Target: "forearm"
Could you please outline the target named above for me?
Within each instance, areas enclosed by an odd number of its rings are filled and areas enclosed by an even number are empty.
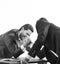
[[[20,55],[24,53],[24,51],[20,48],[16,51],[14,51],[16,52],[12,55],[16,58]]]
[[[36,55],[36,51],[39,51],[41,47],[43,44],[39,42],[41,41],[37,40],[36,41],[33,45],[29,52],[29,55],[33,57],[37,56]]]
[[[46,57],[45,54],[45,48],[43,46],[42,50],[38,51],[37,52],[37,56],[41,59],[45,57]]]

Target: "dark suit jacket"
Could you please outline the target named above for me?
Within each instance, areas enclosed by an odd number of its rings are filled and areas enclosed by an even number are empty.
[[[0,58],[11,58],[13,55],[16,59],[18,56],[19,55],[23,53],[23,51],[19,48],[18,47],[16,41],[18,37],[17,36],[17,31],[18,30],[15,29],[11,30],[7,32],[4,34],[0,35]]]
[[[29,53],[29,55],[31,55],[33,57],[37,56],[36,55],[40,57],[41,58],[43,58],[45,55],[50,62],[51,62],[51,59],[53,59],[53,57],[50,59],[49,59],[52,55],[49,53],[50,54],[46,53],[50,50],[54,51],[54,52],[60,56],[60,28],[51,23],[39,20],[38,21],[37,26],[36,27],[38,35],[37,39],[34,44]],[[40,51],[40,49],[43,44],[45,46],[44,53],[43,51]],[[43,54],[41,53],[43,52]],[[46,46],[47,46],[47,47],[46,48]],[[52,62],[53,62],[54,61],[52,61]]]

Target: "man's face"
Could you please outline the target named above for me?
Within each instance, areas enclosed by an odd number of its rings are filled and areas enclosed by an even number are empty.
[[[32,32],[32,31],[28,29],[29,30],[23,30],[21,31],[19,37],[20,35],[20,39],[22,43],[25,47],[31,44],[28,43],[30,42],[30,38],[29,38]]]

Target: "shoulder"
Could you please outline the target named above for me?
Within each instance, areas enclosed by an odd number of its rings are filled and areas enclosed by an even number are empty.
[[[17,39],[17,33],[18,29],[13,29],[9,31],[4,34],[3,33],[4,37],[2,38],[6,39],[10,39],[15,40]]]
[[[11,30],[6,33],[15,33],[19,30],[17,29],[11,29]]]
[[[17,33],[18,29],[11,29],[11,30],[5,33],[5,35],[12,35],[12,36]]]

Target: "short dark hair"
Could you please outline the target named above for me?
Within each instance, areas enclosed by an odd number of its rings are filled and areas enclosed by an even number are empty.
[[[43,17],[41,18],[38,20],[37,19],[36,26],[37,32],[40,28],[41,25],[41,27],[47,24],[48,23],[49,23],[47,19]]]
[[[24,26],[25,31],[26,30],[30,29],[32,32],[34,31],[32,25],[30,24],[26,24],[22,26],[19,30],[20,31]]]

